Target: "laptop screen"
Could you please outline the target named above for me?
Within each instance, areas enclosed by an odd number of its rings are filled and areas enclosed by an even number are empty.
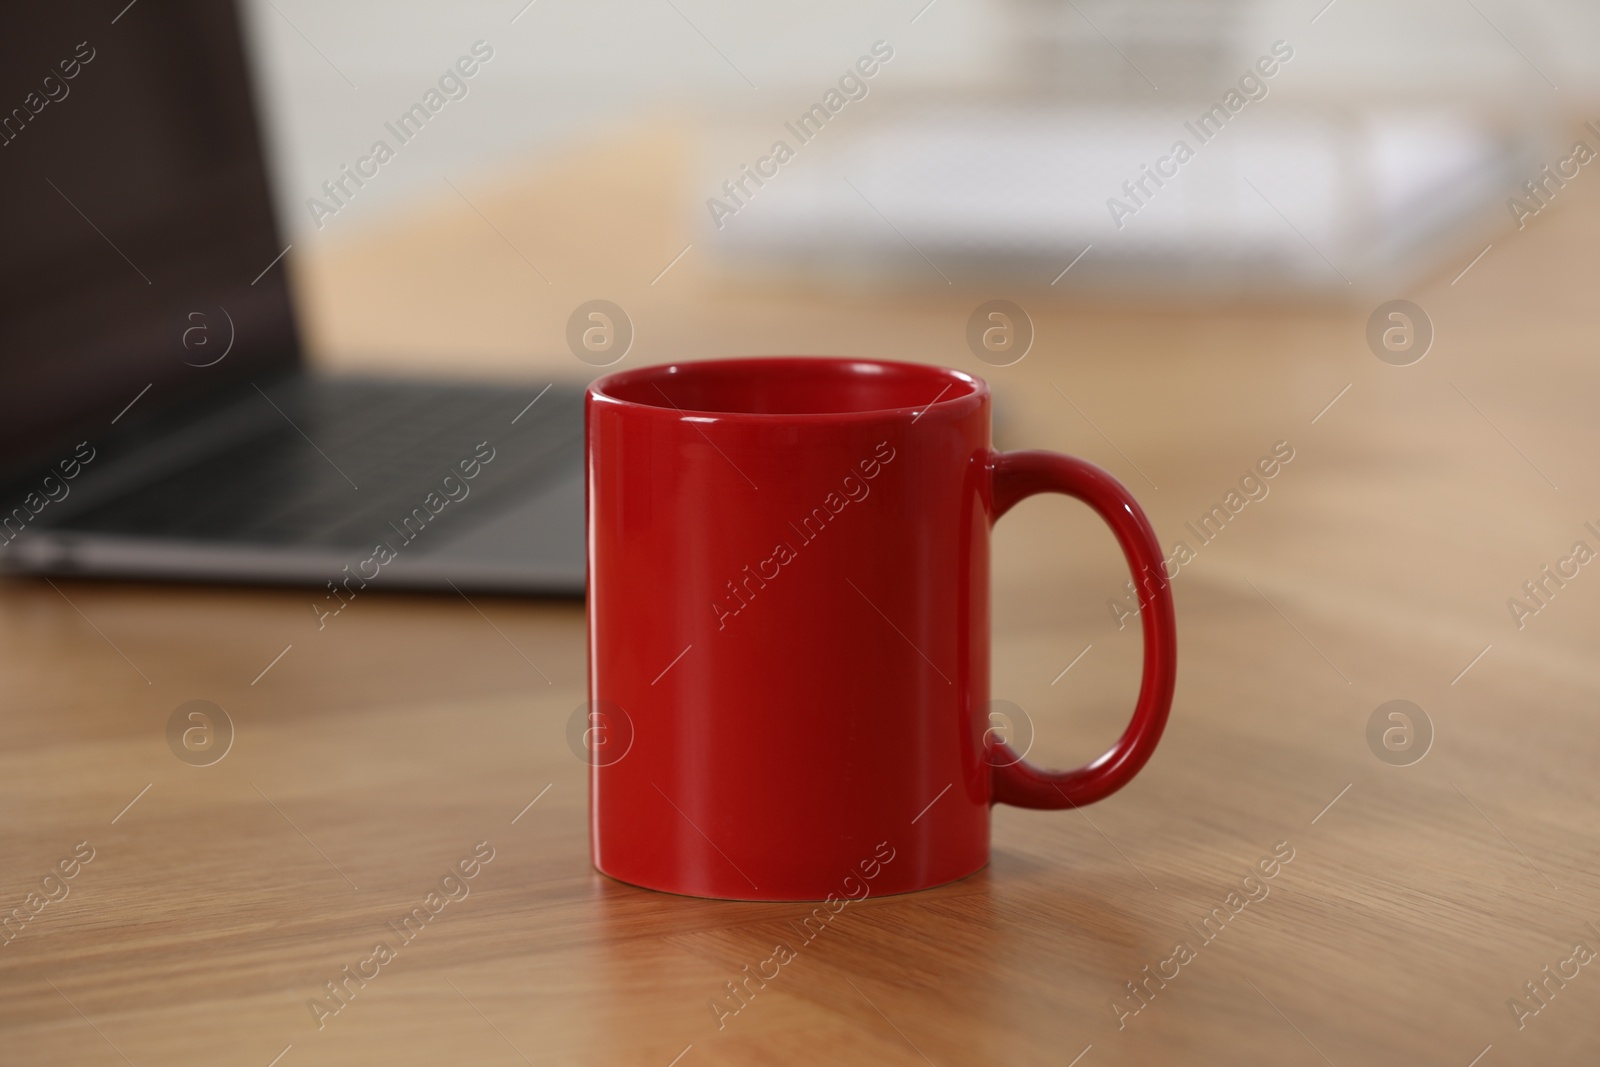
[[[295,366],[299,357],[278,235],[274,221],[237,12],[232,4],[208,0],[110,0],[103,2],[28,4],[10,12],[0,42],[0,475],[52,460],[62,446],[155,421],[213,391],[231,390],[256,377]]]

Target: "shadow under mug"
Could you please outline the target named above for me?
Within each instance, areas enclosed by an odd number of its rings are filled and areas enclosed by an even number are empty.
[[[590,744],[592,858],[598,870],[627,883],[686,895],[743,900],[844,900],[927,888],[964,877],[988,863],[991,804],[1063,809],[1095,802],[1126,784],[1149,759],[1167,720],[1176,672],[1175,621],[1161,553],[1146,517],[1123,485],[1092,464],[1056,453],[993,451],[987,383],[954,369],[860,359],[783,357],[692,362],[619,372],[593,382],[586,397]],[[1090,764],[1065,773],[1038,769],[1023,761],[990,731],[989,541],[992,524],[1019,500],[1044,491],[1071,495],[1097,510],[1119,540],[1138,590],[1144,645],[1143,678],[1132,720],[1115,746]]]

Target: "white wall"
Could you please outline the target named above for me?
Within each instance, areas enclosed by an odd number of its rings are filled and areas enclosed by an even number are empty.
[[[875,88],[904,96],[970,97],[988,88],[1017,87],[1023,56],[1036,54],[1041,36],[1074,74],[1054,91],[1125,98],[1182,112],[1185,82],[1205,83],[1206,71],[1175,72],[1172,4],[1210,3],[1241,67],[1279,37],[1294,42],[1299,59],[1278,92],[1313,99],[1465,98],[1535,119],[1600,99],[1600,5],[1590,0],[1337,0],[1324,11],[1324,0],[1076,0],[1076,9],[1057,0],[951,0],[825,1],[780,6],[716,0],[538,0],[523,11],[525,0],[245,0],[266,108],[281,207],[292,240],[326,239],[340,229],[377,224],[419,196],[439,195],[444,176],[456,180],[507,158],[559,151],[565,140],[652,109],[688,108],[714,119],[719,113],[768,114],[775,125],[881,37],[897,49],[892,77]],[[382,126],[419,98],[445,68],[480,38],[496,50],[462,100],[452,102],[319,233],[304,201],[385,133]],[[1236,76],[1223,59],[1209,59],[1223,87]],[[1190,19],[1181,33],[1205,38],[1210,24]],[[1100,35],[1101,31],[1145,72],[1138,75]]]

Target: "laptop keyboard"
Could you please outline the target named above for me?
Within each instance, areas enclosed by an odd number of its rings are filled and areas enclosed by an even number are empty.
[[[270,386],[241,403],[279,410],[263,424],[266,429],[68,518],[55,527],[60,531],[277,545],[370,546],[423,504],[430,492],[445,496],[441,480],[452,474],[451,492],[459,495],[464,484],[473,514],[482,515],[582,466],[582,389],[555,384],[541,395],[537,386],[521,391],[500,387],[384,381],[298,379]],[[483,441],[494,457],[470,480],[463,478],[459,463],[473,460]],[[444,521],[459,509],[451,504],[437,517]],[[254,422],[262,412],[240,410]]]

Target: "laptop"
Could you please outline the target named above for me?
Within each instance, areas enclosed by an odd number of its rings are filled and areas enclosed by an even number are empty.
[[[505,384],[322,376],[304,365],[285,268],[287,241],[276,225],[238,9],[215,0],[33,5],[16,13],[0,41],[0,569],[24,573],[331,586],[442,589],[581,595],[585,580],[582,389],[571,383]]]

